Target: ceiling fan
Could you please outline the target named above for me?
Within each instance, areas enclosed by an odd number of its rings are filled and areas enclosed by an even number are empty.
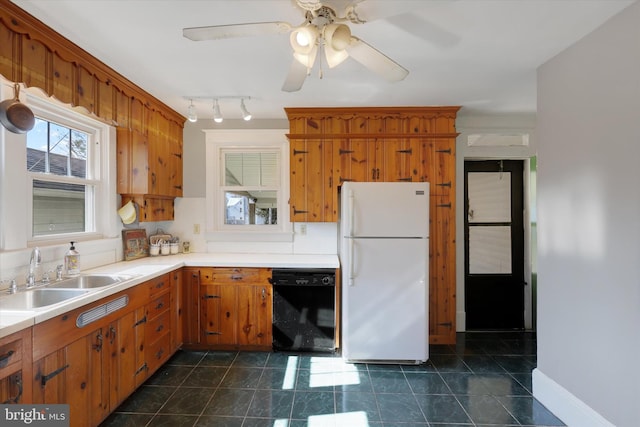
[[[329,69],[335,67],[350,57],[391,82],[402,80],[408,75],[409,71],[375,48],[351,34],[351,29],[345,22],[360,24],[366,22],[358,17],[356,10],[357,3],[364,0],[352,0],[344,9],[344,16],[338,16],[334,8],[324,2],[317,0],[295,0],[295,4],[303,10],[305,15],[304,21],[297,26],[281,21],[249,23],[186,28],[183,29],[183,36],[191,40],[196,41],[290,33],[290,41],[294,59],[282,88],[283,91],[292,92],[300,90],[306,78],[310,73],[319,55],[321,62],[323,53]],[[322,79],[322,68],[319,75]]]

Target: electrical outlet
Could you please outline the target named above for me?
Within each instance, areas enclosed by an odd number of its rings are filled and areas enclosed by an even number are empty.
[[[193,227],[193,233],[196,234],[200,234],[200,224],[194,224]]]
[[[306,235],[307,231],[307,225],[305,224],[300,224],[299,227],[299,234],[302,235]]]

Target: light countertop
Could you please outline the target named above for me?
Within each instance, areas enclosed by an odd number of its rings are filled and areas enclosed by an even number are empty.
[[[131,287],[153,278],[184,266],[203,267],[254,267],[277,268],[339,268],[339,261],[337,255],[289,254],[210,253],[192,253],[163,256],[147,257],[130,261],[119,262],[84,271],[81,273],[131,275],[131,279],[116,284],[94,289],[86,294],[59,303],[36,309],[25,311],[17,311],[1,305],[2,299],[0,296],[0,338],[6,336],[74,309],[93,302]]]

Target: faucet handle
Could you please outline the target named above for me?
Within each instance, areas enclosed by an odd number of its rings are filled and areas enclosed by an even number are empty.
[[[45,271],[42,276],[41,282],[44,284],[46,284],[50,282],[50,273],[53,273],[53,270],[48,270],[50,271]]]
[[[64,265],[60,264],[56,266],[56,281],[59,281],[63,279],[63,266]]]

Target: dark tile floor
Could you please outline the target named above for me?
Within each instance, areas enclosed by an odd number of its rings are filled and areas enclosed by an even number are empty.
[[[430,361],[420,366],[369,364],[346,364],[338,357],[324,355],[247,352],[202,352],[180,351],[109,417],[102,426],[212,426],[235,427],[364,427],[564,426],[562,422],[531,396],[531,371],[536,365],[536,342],[534,333],[460,333],[455,346],[430,346]]]

